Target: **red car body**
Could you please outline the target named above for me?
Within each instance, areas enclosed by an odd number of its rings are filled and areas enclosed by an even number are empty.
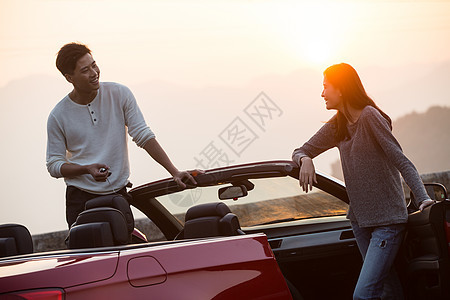
[[[140,210],[165,238],[164,242],[151,242],[129,239],[134,225],[126,219],[127,212],[102,197],[96,198],[78,217],[68,234],[68,250],[33,254],[31,236],[25,226],[10,224],[0,226],[0,300],[27,299],[53,300],[66,299],[251,299],[351,299],[362,262],[349,220],[345,216],[349,201],[345,186],[342,182],[318,172],[315,188],[306,195],[298,186],[299,167],[291,161],[270,161],[207,170],[196,177],[197,185],[182,188],[169,178],[145,184],[130,191],[132,199],[129,204]],[[437,202],[422,212],[407,198],[409,215],[407,233],[395,263],[407,299],[449,299],[450,266],[449,245],[450,202],[445,187],[436,183],[426,183],[427,192]],[[228,207],[223,201],[233,199]],[[96,207],[99,203],[106,207]]]
[[[70,250],[3,260],[0,264],[0,299],[175,299],[291,299],[289,290],[264,234],[253,234],[239,236],[190,241],[174,241],[140,245],[124,246],[120,249],[90,249],[82,251]],[[48,293],[48,298],[9,298],[13,292],[18,291],[25,295],[27,291],[41,290]]]

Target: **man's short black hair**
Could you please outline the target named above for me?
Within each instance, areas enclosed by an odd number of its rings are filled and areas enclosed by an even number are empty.
[[[56,62],[56,66],[61,73],[65,76],[67,74],[73,74],[76,66],[77,61],[87,53],[91,54],[91,50],[85,45],[80,43],[70,43],[63,46],[58,52]]]

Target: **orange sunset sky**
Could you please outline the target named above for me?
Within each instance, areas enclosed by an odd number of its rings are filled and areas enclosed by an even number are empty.
[[[345,1],[254,1],[222,0],[218,1],[76,0],[0,0],[0,100],[2,104],[0,133],[2,140],[1,156],[3,195],[0,201],[0,223],[16,222],[26,225],[33,234],[66,229],[64,214],[64,181],[50,178],[45,167],[46,125],[48,113],[72,88],[55,68],[56,53],[63,44],[74,41],[86,42],[101,70],[101,80],[121,82],[133,90],[147,120],[171,158],[180,169],[196,168],[195,158],[209,142],[216,141],[219,134],[262,90],[279,106],[281,113],[266,130],[258,132],[259,140],[241,156],[232,157],[235,163],[275,159],[289,159],[293,149],[300,145],[330,117],[332,112],[326,111],[321,97],[322,71],[331,64],[345,62],[352,64],[359,72],[368,92],[393,119],[414,111],[422,112],[432,105],[450,106],[447,88],[450,76],[450,1],[377,1],[373,0]],[[131,180],[137,185],[168,176],[167,172],[151,161],[144,152],[130,142]],[[330,163],[336,159],[338,153],[333,151],[317,162],[318,168],[328,173]]]

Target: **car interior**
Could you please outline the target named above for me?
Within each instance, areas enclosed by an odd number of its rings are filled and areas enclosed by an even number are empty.
[[[2,224],[0,227],[0,257],[4,257],[33,253],[33,246],[32,237],[29,231],[25,226],[18,224]]]
[[[223,236],[230,236],[244,234],[244,233],[241,229],[238,218],[235,214],[233,214],[227,205],[221,201],[216,203],[207,203],[191,207],[186,214],[184,228],[177,237],[176,239],[186,239],[199,238]]]
[[[71,226],[66,243],[69,249],[73,249],[99,247],[115,246],[128,244],[132,242],[132,235],[134,228],[134,219],[128,203],[124,197],[120,195],[109,195],[92,199],[86,202],[85,209],[77,218],[75,223]]]
[[[438,202],[422,212],[417,211],[410,214],[407,227],[407,232],[402,250],[399,256],[400,260],[399,264],[401,270],[405,270],[403,277],[408,293],[412,299],[450,299],[450,293],[449,284],[450,280],[450,204],[448,200]],[[447,193],[444,189],[445,197],[444,199],[448,199]]]

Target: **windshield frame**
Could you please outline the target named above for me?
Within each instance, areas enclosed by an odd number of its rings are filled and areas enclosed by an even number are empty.
[[[283,177],[288,176],[298,180],[299,168],[293,161],[266,161],[237,165],[206,170],[195,177],[198,185],[188,185],[184,188],[179,187],[172,178],[168,178],[148,183],[137,187],[129,191],[133,198],[130,203],[144,214],[158,226],[167,239],[174,239],[183,228],[183,225],[156,197],[173,194],[185,190],[194,189],[198,187],[217,186],[225,184],[231,184],[245,180],[249,180],[262,178]],[[343,182],[337,179],[317,171],[317,183],[313,185],[321,190],[326,192],[344,202],[349,203],[348,196]]]

